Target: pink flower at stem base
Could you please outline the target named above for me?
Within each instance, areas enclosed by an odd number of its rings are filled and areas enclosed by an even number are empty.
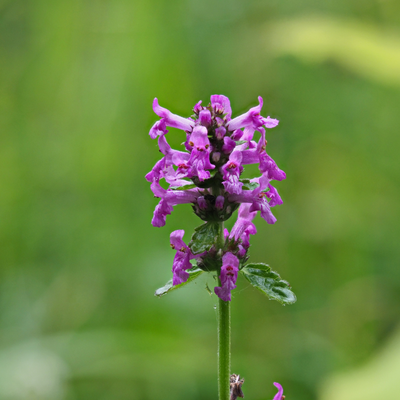
[[[222,264],[220,276],[221,286],[214,288],[215,294],[221,299],[225,301],[231,301],[231,291],[236,288],[236,282],[239,269],[239,260],[236,256],[229,252],[223,256],[222,260]]]

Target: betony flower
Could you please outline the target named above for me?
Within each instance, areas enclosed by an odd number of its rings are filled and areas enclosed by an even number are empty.
[[[215,201],[215,205],[216,209],[221,210],[223,207],[225,199],[224,196],[219,195],[219,197],[218,195]]]
[[[172,270],[173,274],[173,285],[177,285],[186,282],[190,274],[185,271],[193,267],[190,262],[191,252],[189,247],[184,243],[183,238],[184,234],[184,230],[176,230],[171,233],[170,238],[171,247],[176,250],[176,254],[174,258]]]
[[[164,119],[166,126],[177,128],[186,131],[191,131],[195,123],[191,120],[177,115],[172,113],[168,110],[160,106],[156,97],[153,102],[153,109],[156,114],[160,117]]]
[[[242,184],[239,180],[240,175],[244,169],[241,165],[242,155],[240,151],[233,151],[230,155],[228,162],[220,169],[223,174],[223,179],[224,179],[223,183],[225,190],[229,193],[236,194],[240,194],[242,190],[243,182]]]
[[[239,263],[239,259],[234,255],[228,251],[222,258],[222,264],[220,276],[221,286],[219,287],[215,287],[214,290],[215,294],[220,298],[225,301],[231,301],[231,291],[236,288],[235,284],[237,279]]]
[[[270,224],[274,224],[276,220],[270,209],[270,206],[267,199],[268,199],[266,189],[268,188],[269,180],[266,176],[262,175],[260,178],[252,180],[256,182],[258,181],[259,185],[256,189],[249,191],[244,191],[240,194],[233,194],[229,196],[229,200],[241,203],[251,203],[250,212],[256,211],[260,211],[260,216],[264,219]]]
[[[220,278],[221,285],[215,288],[215,293],[224,301],[231,301],[231,292],[236,286],[236,281],[240,263],[245,263],[250,245],[250,236],[256,234],[257,230],[253,221],[258,212],[268,223],[273,224],[276,220],[271,211],[271,207],[282,204],[282,199],[271,181],[285,179],[286,175],[266,152],[266,128],[273,128],[278,124],[278,120],[259,115],[264,101],[259,97],[259,104],[240,116],[232,119],[232,111],[229,99],[222,95],[212,95],[210,104],[203,106],[201,100],[193,107],[194,115],[189,119],[174,114],[159,105],[156,97],[153,103],[153,110],[161,118],[151,128],[149,133],[152,139],[158,138],[158,147],[163,156],[145,177],[151,184],[151,190],[160,200],[154,211],[152,222],[153,226],[160,227],[165,225],[167,215],[172,213],[174,206],[187,203],[192,205],[194,212],[207,223],[197,230],[198,234],[193,236],[190,247],[183,242],[183,231],[179,230],[171,233],[171,244],[176,250],[173,266],[173,285],[181,284],[188,279],[191,259],[195,259],[199,268],[209,271],[217,271]],[[183,151],[172,149],[167,140],[167,126],[183,130],[186,138]],[[224,229],[224,245],[215,240],[215,226],[229,218],[237,208],[239,208],[237,220],[230,233]],[[245,182],[241,177],[244,167],[249,164],[258,164],[260,175]],[[200,240],[208,240],[207,250],[197,256],[192,253],[191,247],[197,250],[205,247],[194,244]],[[164,189],[160,184],[162,178],[169,186]],[[258,141],[254,140],[255,132],[261,133]]]
[[[279,121],[275,119],[269,117],[265,118],[260,115],[261,109],[263,105],[263,100],[261,96],[258,97],[259,105],[252,108],[246,113],[231,120],[228,124],[228,129],[232,131],[243,128],[250,127],[254,129],[264,125],[268,128],[272,128],[278,125]]]
[[[221,126],[215,129],[215,135],[217,139],[222,140],[224,138],[226,131],[225,127]]]
[[[250,212],[251,204],[245,203],[240,205],[238,212],[238,218],[231,231],[229,237],[235,239],[236,241],[243,236],[244,232],[250,227],[253,228],[248,232],[252,234],[256,233],[256,229],[252,221],[255,217],[257,213],[257,211]]]
[[[207,127],[210,125],[211,125],[211,114],[209,110],[205,109],[206,110],[201,110],[199,113],[199,123],[204,126]]]
[[[189,163],[191,167],[189,172],[193,175],[198,176],[199,180],[202,181],[210,177],[210,173],[207,169],[214,169],[216,166],[210,163],[210,142],[207,136],[208,132],[206,128],[202,126],[197,126],[193,129],[193,133],[191,134],[189,144],[192,148],[191,157],[190,155]]]
[[[160,227],[165,226],[166,222],[166,216],[171,214],[173,210],[173,208],[166,200],[162,199],[161,200],[158,205],[157,205],[153,214],[153,218],[151,222],[154,227]]]
[[[197,199],[200,195],[197,189],[181,190],[174,190],[170,189],[166,190],[160,186],[159,182],[155,181],[151,184],[151,189],[153,192],[155,197],[161,198],[161,200],[154,212],[153,220],[152,221],[152,225],[156,227],[161,227],[165,225],[166,220],[166,216],[170,214],[173,210],[173,206],[180,204],[191,203],[196,203]]]
[[[236,142],[232,139],[229,137],[226,136],[222,139],[224,139],[224,144],[222,147],[222,149],[225,154],[229,154],[230,153],[234,150],[236,146]]]
[[[199,196],[197,199],[197,204],[198,204],[200,209],[204,209],[203,210],[207,208],[207,201],[206,201],[204,196]]]
[[[225,118],[228,122],[231,118],[232,112],[229,99],[226,96],[222,95],[212,95],[211,98],[211,104],[214,110],[218,110],[220,114],[226,114]]]
[[[162,134],[166,134],[168,132],[166,129],[166,121],[163,117],[161,120],[156,122],[152,127],[150,130],[149,134],[152,139],[154,139],[158,136]]]

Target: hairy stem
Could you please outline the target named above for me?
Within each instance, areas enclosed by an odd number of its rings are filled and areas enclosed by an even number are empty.
[[[231,356],[230,347],[231,349],[231,326],[230,305],[230,301],[223,301],[222,299],[218,299],[218,314],[217,318],[218,322],[218,380],[219,400],[230,400],[230,378]],[[224,238],[223,234],[224,228],[222,221],[219,228],[218,247],[222,248],[224,244]],[[221,284],[220,279],[218,279],[220,286]]]

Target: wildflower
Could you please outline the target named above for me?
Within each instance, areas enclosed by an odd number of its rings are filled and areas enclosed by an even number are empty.
[[[231,291],[236,288],[235,284],[237,279],[239,263],[238,257],[229,252],[223,256],[222,261],[221,273],[220,274],[221,287],[215,287],[214,290],[216,295],[225,301],[231,301]]]
[[[176,254],[174,258],[172,270],[173,274],[173,285],[180,284],[187,281],[189,274],[185,271],[193,267],[190,262],[191,252],[188,246],[184,243],[183,238],[184,234],[184,230],[176,230],[171,233],[170,238],[171,247],[176,250]]]
[[[239,178],[244,168],[241,165],[242,155],[240,151],[233,151],[230,155],[228,162],[221,168],[223,175],[223,179],[224,179],[223,183],[225,190],[229,193],[235,194],[240,194],[242,190],[243,183],[239,182]]]
[[[215,288],[215,292],[223,301],[231,301],[231,292],[235,286],[240,263],[245,263],[250,245],[250,236],[256,234],[257,230],[253,221],[258,212],[270,225],[277,221],[270,208],[283,203],[272,181],[285,179],[286,175],[266,152],[265,128],[272,128],[278,125],[278,120],[260,115],[263,101],[259,96],[259,104],[243,114],[232,119],[232,111],[229,99],[222,95],[212,95],[210,105],[204,106],[200,100],[193,108],[194,115],[190,118],[181,117],[160,106],[156,97],[153,103],[153,110],[160,118],[149,131],[152,139],[158,138],[158,144],[162,157],[145,177],[150,182],[152,191],[160,200],[154,211],[152,222],[153,226],[160,227],[165,225],[167,215],[172,213],[174,206],[187,203],[191,204],[195,213],[208,224],[199,227],[199,235],[193,237],[189,247],[182,241],[183,231],[176,231],[171,234],[171,242],[176,250],[173,269],[173,285],[185,282],[189,276],[187,270],[191,268],[190,259],[197,258],[197,264],[200,268],[217,271],[220,278],[221,286]],[[217,248],[214,239],[216,234],[213,227],[229,218],[238,207],[238,218],[230,233],[225,229],[224,234],[225,245]],[[168,127],[178,128],[185,132],[184,151],[172,149],[167,140]],[[245,182],[241,177],[244,167],[249,164],[258,164],[260,175]],[[192,254],[191,249],[193,245],[198,249],[207,249],[201,256]],[[169,186],[166,190],[159,184],[163,178]],[[257,130],[260,134],[259,141],[253,140]],[[207,247],[195,241],[207,240]]]

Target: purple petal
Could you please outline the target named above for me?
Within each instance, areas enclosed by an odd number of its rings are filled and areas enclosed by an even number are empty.
[[[267,118],[263,118],[263,125],[267,128],[272,128],[276,127],[279,123],[279,120],[271,118],[268,116]]]
[[[243,135],[243,131],[240,129],[235,130],[232,134],[231,137],[231,138],[236,141],[240,140],[241,139]]]
[[[281,385],[279,383],[275,382],[274,381],[274,386],[278,388],[278,393],[275,395],[273,400],[282,400],[283,394],[283,389]]]
[[[224,196],[220,195],[218,196],[217,197],[215,203],[215,208],[219,210],[221,210],[223,207],[225,199]]]
[[[200,111],[199,116],[199,123],[204,126],[207,127],[210,125],[211,125],[211,114],[209,110],[205,109],[205,110]]]
[[[232,113],[232,112],[229,99],[226,96],[222,95],[212,95],[211,98],[211,104],[214,108],[217,104],[221,106],[222,108],[222,113],[227,115],[226,116],[227,120],[230,120]]]
[[[250,224],[252,224],[251,222],[255,217],[257,213],[257,211],[251,212],[250,211],[251,204],[245,203],[244,203],[240,205],[238,214],[238,218],[232,229],[230,234],[230,238],[235,238],[235,240],[238,240],[243,234]]]
[[[151,222],[154,227],[161,227],[165,225],[166,221],[166,216],[170,214],[173,210],[173,207],[168,204],[163,198],[156,207],[154,212],[152,222]]]
[[[174,249],[178,248],[179,249],[186,246],[187,245],[183,242],[183,238],[185,231],[183,230],[176,230],[172,232],[171,231],[170,238],[171,247]]]
[[[201,100],[194,106],[193,111],[198,114],[203,108],[201,105],[202,101]]]
[[[194,125],[194,121],[177,115],[172,113],[168,110],[160,106],[156,97],[153,102],[153,109],[156,114],[161,117],[165,119],[166,125],[172,127],[180,129],[186,131],[190,131]]]
[[[161,120],[156,122],[152,127],[150,130],[149,134],[152,139],[154,139],[158,136],[164,134],[165,134],[169,131],[166,130],[166,123],[165,119],[161,119]]]
[[[220,298],[225,301],[231,301],[231,291],[236,288],[235,284],[237,279],[239,263],[239,259],[234,255],[229,252],[223,256],[222,260],[222,264],[220,276],[221,286],[219,287],[215,287],[214,290],[215,294]]]
[[[270,200],[271,201],[269,203],[270,207],[275,207],[274,206],[283,204],[283,202],[276,188],[274,187],[270,184],[268,184],[269,189],[270,189],[266,194],[266,195]]]
[[[204,196],[200,196],[197,198],[197,202],[198,204],[200,209],[204,209],[203,210],[207,208],[207,203]]]
[[[248,126],[252,126],[255,128],[262,125],[262,123],[260,120],[260,114],[263,103],[263,100],[261,96],[258,97],[259,105],[252,108],[247,112],[231,120],[227,125],[229,130],[234,131],[234,130],[244,128]]]
[[[163,159],[159,160],[148,174],[146,174],[145,179],[149,182],[157,181],[163,177],[163,173],[162,172],[165,166],[165,158],[161,158]]]
[[[215,129],[215,135],[217,139],[222,140],[222,139],[225,135],[226,131],[225,127],[222,126]]]
[[[223,152],[227,154],[229,154],[236,146],[236,142],[229,137],[227,136],[225,136],[224,139],[224,144],[222,148]]]

